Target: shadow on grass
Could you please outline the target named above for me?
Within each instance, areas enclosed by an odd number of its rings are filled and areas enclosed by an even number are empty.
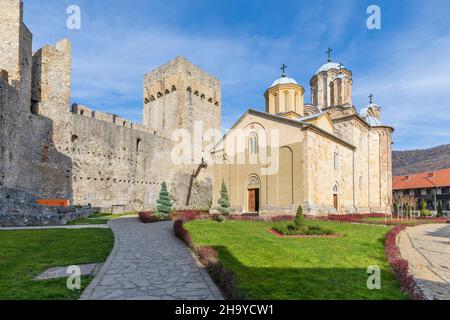
[[[253,300],[356,300],[403,300],[408,298],[401,291],[399,285],[389,270],[381,269],[381,290],[370,290],[367,285],[369,275],[366,268],[297,268],[251,267],[243,264],[224,246],[212,246],[220,255],[220,260],[228,270],[232,271],[236,277],[238,288],[243,291],[246,299]]]

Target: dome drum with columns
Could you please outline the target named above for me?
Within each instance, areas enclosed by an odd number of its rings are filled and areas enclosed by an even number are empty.
[[[304,95],[305,91],[303,87],[297,83],[295,79],[288,78],[285,73],[286,66],[284,64],[282,68],[283,72],[282,77],[274,81],[270,88],[265,92],[266,104],[266,112],[272,114],[283,115],[289,118],[297,118],[302,116],[304,112]]]
[[[381,108],[373,102],[373,95],[370,95],[370,102],[368,106],[362,109],[358,115],[352,101],[352,89],[353,85],[352,72],[341,63],[333,62],[331,58],[332,49],[328,49],[328,62],[320,67],[310,81],[312,104],[304,103],[305,88],[292,78],[286,76],[286,65],[281,66],[282,74],[281,78],[275,80],[265,93],[266,105],[266,112],[292,119],[300,119],[313,116],[314,114],[318,115],[325,111],[329,114],[332,119],[340,116],[357,115],[371,126],[381,126]]]

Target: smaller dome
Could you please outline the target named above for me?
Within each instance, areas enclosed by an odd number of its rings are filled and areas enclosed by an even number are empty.
[[[277,85],[288,84],[294,84],[298,85],[297,81],[295,79],[286,77],[282,77],[276,80],[275,80],[271,86],[271,88],[277,86]]]
[[[339,63],[331,62],[325,63],[322,67],[317,70],[316,75],[322,72],[327,71],[332,69],[336,69],[339,70],[340,68],[344,68],[344,65],[343,65]]]
[[[376,108],[380,109],[382,108],[378,105],[374,103],[370,103],[367,107],[362,110],[370,108]]]
[[[371,104],[366,107],[360,110],[359,114],[369,125],[373,127],[376,126],[381,126],[382,124],[379,119],[378,119],[373,115],[372,110],[373,107],[377,107],[380,108],[378,106],[374,104]]]

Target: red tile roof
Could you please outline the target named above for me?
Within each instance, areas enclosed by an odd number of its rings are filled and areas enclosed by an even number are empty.
[[[412,189],[427,188],[446,187],[450,187],[450,168],[446,169],[436,171],[406,176],[395,176],[393,179],[393,190],[403,190]]]

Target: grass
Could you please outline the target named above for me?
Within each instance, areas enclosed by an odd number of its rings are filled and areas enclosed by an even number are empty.
[[[13,231],[0,231],[0,300],[71,300],[78,299],[92,279],[91,277],[82,277],[82,291],[69,291],[66,286],[66,279],[38,281],[31,280],[42,272],[52,267],[104,262],[112,250],[114,240],[112,231],[108,229],[59,230]]]
[[[408,299],[401,291],[399,285],[392,274],[384,254],[384,240],[389,227],[314,221],[314,225],[330,229],[344,236],[337,238],[322,238],[300,239],[278,238],[267,231],[274,223],[252,222],[232,222],[218,223],[211,221],[191,221],[185,225],[192,235],[195,246],[211,246],[216,249],[225,267],[234,272],[241,288],[249,299],[327,300],[398,299]],[[381,267],[382,290],[368,290],[367,285],[367,267],[374,265]]]
[[[67,223],[67,225],[84,225],[103,224],[107,224],[111,219],[115,219],[125,217],[137,217],[137,213],[128,213],[117,215],[118,214],[113,215],[109,213],[96,213],[87,218],[83,218],[71,221],[72,222]]]

